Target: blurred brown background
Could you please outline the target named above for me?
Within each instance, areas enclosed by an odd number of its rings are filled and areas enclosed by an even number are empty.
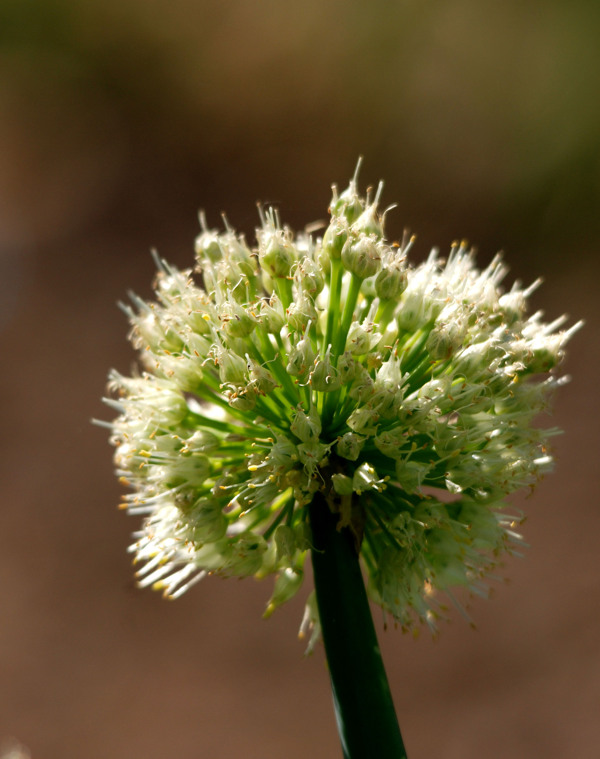
[[[148,297],[153,274],[150,247],[180,266],[190,266],[199,206],[215,226],[223,209],[234,226],[252,236],[257,220],[255,200],[276,202],[286,222],[297,228],[324,216],[333,180],[345,187],[359,154],[365,155],[361,186],[385,178],[385,202],[399,202],[387,219],[390,236],[400,236],[404,224],[419,234],[415,259],[464,235],[477,244],[483,264],[502,247],[516,277],[529,281],[544,273],[546,283],[533,300],[552,319],[564,311],[588,323],[573,341],[566,369],[574,378],[556,402],[555,422],[568,432],[556,442],[557,471],[526,501],[528,556],[506,566],[511,585],[498,584],[493,602],[473,601],[476,632],[455,612],[436,642],[424,631],[417,642],[392,629],[380,634],[410,759],[595,758],[600,756],[600,600],[598,480],[598,255],[600,232],[600,5],[582,0],[493,3],[477,0],[250,2],[246,0],[0,0],[0,446],[0,741],[15,737],[28,746],[34,759],[198,757],[263,759],[340,757],[322,649],[307,660],[296,637],[303,599],[261,621],[270,584],[210,579],[175,604],[135,588],[126,547],[136,521],[116,511],[119,495],[105,430],[90,426],[90,417],[112,418],[99,401],[111,365],[128,372],[133,360],[124,317],[115,305],[130,288]]]

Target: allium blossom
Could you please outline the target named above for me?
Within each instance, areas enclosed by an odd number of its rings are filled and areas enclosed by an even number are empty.
[[[109,387],[119,398],[106,401],[120,412],[111,426],[117,472],[133,492],[125,496],[124,508],[145,518],[132,549],[139,564],[138,581],[176,598],[207,574],[262,577],[274,573],[276,584],[265,615],[298,592],[311,539],[306,507],[320,490],[331,510],[352,530],[367,578],[369,596],[405,628],[422,619],[433,625],[440,611],[438,594],[462,586],[477,594],[486,592],[485,576],[520,545],[519,514],[506,509],[505,498],[514,491],[533,486],[553,465],[546,441],[557,431],[534,424],[561,380],[552,373],[562,358],[564,345],[580,324],[564,330],[565,316],[546,325],[540,312],[527,316],[527,298],[539,284],[501,289],[507,270],[499,255],[482,271],[465,243],[453,244],[445,261],[434,250],[423,264],[411,266],[406,258],[414,239],[389,244],[384,237],[384,215],[378,209],[381,184],[374,199],[359,196],[356,175],[341,195],[333,188],[329,223],[322,236],[292,234],[272,207],[262,211],[254,249],[226,223],[224,233],[210,230],[201,214],[202,231],[196,241],[196,268],[180,271],[155,255],[158,270],[153,303],[131,296],[133,307],[125,306],[143,371],[131,378],[112,371]]]

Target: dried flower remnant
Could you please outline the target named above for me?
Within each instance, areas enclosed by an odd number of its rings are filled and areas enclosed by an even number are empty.
[[[196,241],[196,269],[180,271],[157,256],[156,301],[148,303],[134,296],[126,311],[132,326],[131,338],[143,368],[139,376],[110,375],[110,389],[117,397],[106,401],[120,413],[111,426],[117,472],[133,492],[125,496],[124,508],[145,518],[131,548],[139,565],[139,582],[175,598],[207,574],[275,576],[275,587],[265,615],[298,592],[311,540],[306,511],[317,491],[354,535],[368,579],[369,595],[406,628],[421,620],[435,625],[439,593],[461,585],[479,594],[485,590],[484,576],[519,545],[518,516],[505,510],[505,498],[514,491],[534,485],[553,463],[546,444],[556,429],[542,429],[536,421],[561,379],[553,373],[563,357],[564,345],[582,323],[563,330],[565,316],[547,325],[540,314],[526,315],[527,299],[538,283],[504,292],[500,286],[508,270],[498,255],[483,271],[476,268],[473,254],[464,243],[453,245],[445,261],[434,250],[423,264],[411,266],[406,258],[413,240],[389,244],[384,236],[384,216],[378,209],[381,184],[374,200],[360,196],[355,175],[344,193],[333,189],[330,222],[322,237],[294,236],[272,208],[262,212],[255,249],[228,226],[222,234],[209,229],[202,214],[202,231]]]

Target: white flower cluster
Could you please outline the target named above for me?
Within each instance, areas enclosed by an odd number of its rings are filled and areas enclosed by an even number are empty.
[[[304,561],[311,544],[306,507],[320,490],[331,509],[353,531],[369,581],[369,594],[404,627],[421,618],[433,623],[437,610],[434,592],[462,585],[481,593],[483,576],[497,564],[499,555],[519,544],[518,517],[504,513],[504,497],[515,490],[534,485],[553,463],[545,445],[554,432],[532,423],[560,381],[551,372],[562,358],[564,345],[580,324],[563,331],[564,317],[546,325],[540,313],[526,316],[526,299],[535,287],[500,289],[507,270],[499,257],[480,272],[465,244],[454,244],[445,262],[433,251],[426,262],[414,268],[406,260],[412,240],[387,244],[377,200],[359,196],[356,175],[344,193],[333,192],[330,222],[322,237],[294,236],[272,208],[262,213],[255,249],[227,225],[224,233],[209,230],[202,215],[202,232],[196,240],[197,271],[179,271],[157,257],[156,302],[147,303],[132,295],[133,308],[126,307],[144,373],[129,378],[112,371],[109,387],[119,398],[107,400],[121,415],[111,424],[117,471],[134,492],[125,497],[125,509],[146,518],[132,548],[140,564],[140,584],[160,588],[174,598],[207,574],[277,576],[266,614],[295,594],[302,582]]]

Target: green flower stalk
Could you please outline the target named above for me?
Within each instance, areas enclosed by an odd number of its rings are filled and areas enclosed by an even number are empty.
[[[581,323],[564,330],[565,316],[545,324],[541,312],[526,315],[527,299],[540,283],[501,289],[507,270],[499,255],[482,271],[465,243],[453,244],[445,261],[434,250],[423,264],[411,266],[406,258],[414,239],[388,244],[379,207],[381,184],[374,198],[360,196],[355,176],[341,195],[334,186],[330,209],[331,219],[322,236],[293,235],[272,207],[262,211],[254,249],[226,223],[224,233],[209,229],[203,214],[196,249],[196,269],[180,271],[155,255],[158,270],[153,303],[131,296],[132,306],[124,306],[143,371],[134,377],[110,374],[110,388],[118,398],[106,401],[120,413],[111,426],[117,472],[133,492],[125,496],[124,508],[145,518],[133,545],[140,585],[155,587],[174,599],[206,575],[276,577],[265,616],[295,595],[301,587],[307,554],[314,550],[317,591],[328,584],[316,568],[331,532],[345,536],[367,579],[367,594],[405,630],[425,621],[433,629],[455,587],[485,595],[486,577],[499,565],[503,552],[514,553],[523,543],[517,529],[522,517],[504,501],[511,492],[534,486],[553,465],[547,442],[557,430],[540,427],[536,420],[563,379],[555,374],[566,344]],[[322,598],[309,599],[303,630],[313,625],[313,640],[324,617]]]

